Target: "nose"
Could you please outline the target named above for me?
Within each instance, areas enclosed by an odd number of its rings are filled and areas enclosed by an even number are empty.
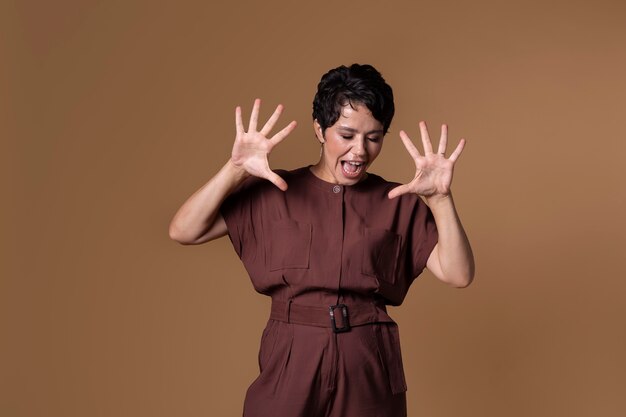
[[[360,137],[362,138],[354,138],[357,139],[353,142],[353,146],[351,150],[354,155],[358,157],[365,157],[367,153],[365,142],[366,141],[365,137]]]

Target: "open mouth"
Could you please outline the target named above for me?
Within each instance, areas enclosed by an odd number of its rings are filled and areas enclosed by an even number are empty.
[[[365,162],[353,161],[342,161],[341,164],[343,173],[346,177],[351,178],[355,178],[359,177],[362,172],[365,168],[366,164]]]

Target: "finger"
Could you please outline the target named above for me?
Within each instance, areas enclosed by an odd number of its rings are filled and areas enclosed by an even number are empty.
[[[249,127],[248,132],[255,132],[257,128],[258,119],[260,104],[261,100],[257,98],[258,99],[255,99],[250,119]]]
[[[466,142],[467,141],[463,138],[462,138],[456,148],[450,156],[449,160],[454,161],[452,162],[456,161],[461,154],[465,146]]]
[[[287,183],[279,176],[272,171],[269,171],[266,178],[283,191],[286,191],[288,187]]]
[[[244,132],[244,127],[242,121],[241,107],[237,105],[235,113],[236,118],[235,123],[236,121],[236,131],[237,135],[243,134]]]
[[[262,135],[267,136],[270,132],[281,114],[283,109],[283,105],[278,105],[275,111],[274,112],[260,131]]]
[[[404,145],[408,152],[414,160],[419,158],[421,156],[418,150],[415,146],[412,141],[408,136],[405,131],[401,130],[399,133],[400,137],[403,142]]]
[[[432,145],[429,136],[426,124],[423,120],[419,124],[424,151],[425,154],[433,153]]]
[[[297,121],[293,121],[283,129],[277,133],[271,138],[269,139],[270,145],[274,146],[279,143],[294,130],[297,125]]]
[[[445,157],[445,153],[447,145],[447,125],[443,123],[441,130],[441,134],[439,143],[438,147],[438,151],[437,153]]]
[[[406,184],[395,187],[395,188],[388,193],[388,198],[391,199],[395,198],[401,195],[411,192],[409,186]]]

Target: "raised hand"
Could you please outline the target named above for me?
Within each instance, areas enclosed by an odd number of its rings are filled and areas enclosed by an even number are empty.
[[[424,155],[421,155],[409,137],[404,131],[400,131],[400,136],[408,152],[414,160],[416,168],[416,173],[413,180],[407,184],[401,185],[391,190],[388,194],[389,199],[394,198],[403,194],[414,193],[428,198],[438,196],[446,196],[450,194],[450,189],[452,180],[454,165],[461,153],[465,145],[465,139],[461,139],[458,145],[449,158],[445,157],[447,142],[447,125],[442,125],[441,135],[437,153],[434,153],[427,129],[426,123],[422,121],[419,125],[420,129],[422,142],[424,150]]]
[[[268,157],[273,148],[294,130],[297,123],[293,121],[280,131],[268,139],[268,136],[276,123],[283,110],[283,106],[279,105],[260,131],[257,128],[258,119],[261,100],[256,98],[252,111],[247,132],[245,131],[242,120],[241,107],[236,107],[236,136],[232,151],[231,160],[234,165],[243,169],[249,174],[257,177],[264,178],[270,181],[283,191],[287,190],[287,185],[285,181],[271,170],[269,166]]]

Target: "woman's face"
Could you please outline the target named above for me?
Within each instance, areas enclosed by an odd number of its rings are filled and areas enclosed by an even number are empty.
[[[344,185],[353,185],[365,178],[367,169],[380,153],[383,143],[383,124],[373,117],[370,111],[366,106],[359,104],[352,107],[348,104],[343,107],[339,118],[335,124],[327,128],[323,137],[321,127],[315,120],[314,127],[317,138],[323,143],[320,161],[313,168],[313,172],[320,178],[328,182]]]

